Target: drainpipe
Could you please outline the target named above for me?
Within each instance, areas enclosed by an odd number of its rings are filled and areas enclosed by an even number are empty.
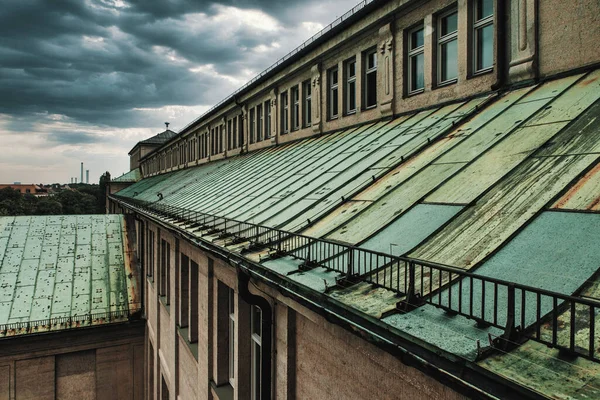
[[[496,36],[496,56],[497,76],[497,80],[491,87],[493,91],[500,89],[504,86],[505,82],[507,64],[506,59],[507,50],[506,49],[506,31],[507,33],[506,25],[507,23],[506,18],[507,12],[506,8],[507,6],[505,0],[497,0],[497,13]]]
[[[271,380],[272,346],[272,324],[273,320],[272,315],[273,312],[270,304],[265,298],[251,294],[248,287],[250,280],[250,275],[245,272],[240,268],[237,268],[238,284],[238,292],[240,296],[247,304],[256,306],[260,308],[262,312],[261,331],[262,332],[261,343],[262,350],[261,354],[262,358],[261,366],[261,399],[266,400],[271,400],[272,395]]]

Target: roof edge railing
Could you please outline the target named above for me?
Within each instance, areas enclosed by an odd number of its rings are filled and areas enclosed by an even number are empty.
[[[110,198],[135,211],[183,222],[204,235],[212,234],[226,245],[246,243],[242,248],[257,250],[266,249],[268,258],[290,256],[304,261],[302,268],[321,267],[341,273],[340,283],[363,281],[395,292],[399,297],[398,309],[408,311],[427,303],[452,315],[460,315],[475,321],[481,326],[493,327],[503,330],[503,334],[490,339],[490,347],[506,350],[518,346],[523,338],[529,338],[555,348],[596,361],[600,361],[595,330],[596,312],[600,310],[600,300],[569,295],[473,273],[463,269],[412,258],[383,253],[328,240],[311,237],[278,229],[160,203],[151,203],[111,194]],[[582,315],[586,318],[575,318]]]

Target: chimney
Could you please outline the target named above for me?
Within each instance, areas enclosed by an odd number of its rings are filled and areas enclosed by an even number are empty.
[[[166,128],[167,131],[169,128],[170,123],[169,122],[165,122]]]
[[[77,177],[74,178],[74,183],[77,184]]]
[[[84,173],[84,166],[82,161],[81,163],[81,176],[80,183],[83,183],[84,181],[84,175],[83,177]]]
[[[86,170],[86,184],[89,184],[89,170]]]

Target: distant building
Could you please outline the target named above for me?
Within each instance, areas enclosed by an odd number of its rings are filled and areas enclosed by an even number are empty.
[[[139,161],[147,155],[171,139],[176,136],[176,133],[168,129],[151,137],[145,140],[139,142],[131,149],[129,153],[130,159],[130,170],[132,171],[139,168]]]
[[[18,183],[14,184],[0,184],[0,190],[8,187],[20,192],[22,194],[29,194],[33,195],[37,197],[41,197],[48,196],[48,190],[41,185],[31,184],[23,184]]]

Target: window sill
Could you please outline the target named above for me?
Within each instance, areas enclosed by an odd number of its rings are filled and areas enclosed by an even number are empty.
[[[484,75],[494,72],[494,68],[493,67],[489,67],[489,68],[484,69],[474,72],[471,77],[472,78],[478,77]]]
[[[424,93],[424,87],[423,89],[419,89],[408,93],[406,97],[411,97]]]
[[[377,104],[370,106],[364,108],[363,110],[365,111],[375,109],[377,108]]]
[[[331,117],[327,120],[330,121],[334,121],[339,119],[339,116],[334,116],[332,117]]]
[[[164,306],[167,312],[170,313],[170,307],[168,303],[167,302],[167,297],[163,295],[160,295],[159,298],[160,303]]]
[[[452,85],[457,83],[458,81],[457,77],[456,79],[454,79],[439,83],[436,88],[440,88]]]
[[[179,335],[186,344],[192,354],[196,360],[197,362],[198,360],[198,343],[192,343],[188,341],[189,328],[182,328],[178,326],[177,325],[177,330],[179,334]]]
[[[345,114],[345,116],[349,116],[357,114],[357,110],[350,110],[352,111],[347,111]]]
[[[220,385],[221,386],[217,386],[214,381],[211,380],[210,384],[213,392],[218,400],[233,400],[234,396],[234,392],[233,388],[229,383]]]
[[[149,276],[147,276],[147,281],[154,289],[154,281],[153,277]]]

